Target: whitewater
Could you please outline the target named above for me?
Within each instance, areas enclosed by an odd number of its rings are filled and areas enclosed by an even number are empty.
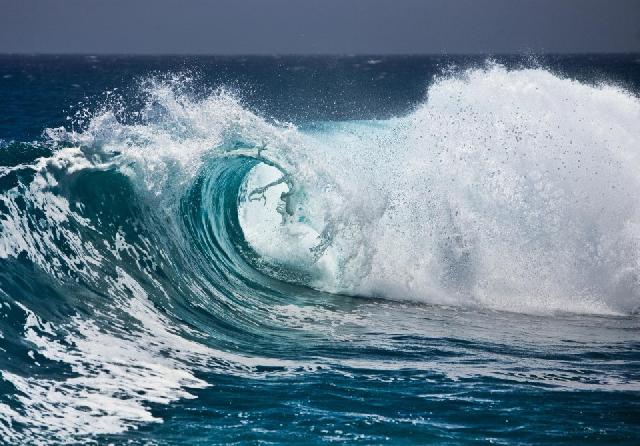
[[[640,100],[632,88],[604,80],[578,80],[532,62],[527,67],[489,60],[477,66],[437,71],[408,110],[381,118],[284,120],[246,104],[242,88],[204,87],[201,78],[186,72],[138,76],[133,99],[107,83],[99,100],[77,105],[63,126],[44,127],[36,140],[3,139],[0,151],[0,444],[132,443],[137,444],[287,443],[440,444],[574,444],[581,441],[633,444],[639,423],[640,200]],[[354,70],[390,69],[363,59]],[[556,425],[559,415],[570,421],[565,429]]]

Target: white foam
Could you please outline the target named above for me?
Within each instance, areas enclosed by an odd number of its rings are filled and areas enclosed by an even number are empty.
[[[451,304],[478,305],[518,312],[551,312],[622,313],[636,310],[640,304],[640,203],[637,198],[640,184],[640,100],[623,90],[608,86],[592,86],[556,76],[542,69],[508,70],[498,65],[466,72],[463,76],[437,80],[429,89],[427,100],[407,117],[378,122],[327,124],[302,136],[295,153],[305,153],[289,167],[298,189],[294,197],[296,214],[287,220],[286,228],[279,228],[275,207],[280,190],[266,197],[272,216],[252,205],[250,213],[257,215],[251,222],[243,208],[242,221],[250,242],[260,254],[309,267],[316,278],[313,286],[327,291]],[[318,265],[314,263],[306,234],[322,234],[315,244],[326,247]],[[252,186],[264,185],[250,178]]]
[[[257,366],[276,368],[271,374],[289,374],[313,371],[319,366],[314,364],[237,354],[218,350],[188,339],[165,317],[159,313],[149,301],[143,288],[123,270],[119,269],[116,280],[106,279],[112,286],[107,292],[115,305],[139,323],[119,331],[116,324],[106,330],[104,325],[110,321],[110,315],[100,314],[100,322],[75,316],[68,324],[59,327],[42,321],[29,309],[19,304],[26,314],[23,337],[35,346],[37,353],[70,369],[74,376],[60,379],[41,378],[36,376],[25,377],[5,371],[0,372],[3,379],[13,385],[17,391],[14,398],[21,405],[19,411],[0,404],[0,431],[4,438],[14,443],[48,444],[52,442],[71,443],[79,439],[104,434],[117,434],[145,423],[163,421],[152,415],[150,404],[168,404],[175,400],[194,397],[190,390],[206,387],[207,383],[194,375],[196,369],[256,378],[264,374],[255,370]],[[16,430],[11,427],[16,423],[24,424],[25,429]],[[64,334],[64,343],[55,337]]]

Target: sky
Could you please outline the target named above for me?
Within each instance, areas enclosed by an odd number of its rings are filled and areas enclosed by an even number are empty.
[[[165,54],[433,54],[575,53],[640,52],[640,0],[0,0],[0,53]]]

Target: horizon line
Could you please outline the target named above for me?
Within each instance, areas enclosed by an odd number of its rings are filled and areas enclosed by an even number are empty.
[[[640,55],[640,51],[600,52],[596,51],[582,52],[508,52],[453,52],[431,53],[427,52],[405,53],[309,53],[186,53],[173,53],[133,52],[129,53],[123,52],[79,52],[75,53],[69,52],[0,52],[0,56],[66,56],[89,57],[107,56],[128,57],[250,57],[374,57],[418,57],[476,56],[498,57],[503,56],[578,56],[601,55]]]

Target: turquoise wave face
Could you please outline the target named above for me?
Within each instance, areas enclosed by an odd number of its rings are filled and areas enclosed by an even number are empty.
[[[638,392],[639,225],[640,100],[624,88],[573,81],[542,68],[516,69],[490,64],[432,79],[426,98],[402,116],[382,119],[313,121],[298,125],[262,117],[226,89],[194,95],[193,81],[183,76],[157,76],[141,81],[135,102],[110,91],[102,105],[78,111],[70,126],[49,129],[34,143],[3,142],[0,162],[0,444],[52,444],[82,442],[150,444],[272,443],[459,444],[491,442],[526,444],[593,442],[634,444],[639,415]]]

